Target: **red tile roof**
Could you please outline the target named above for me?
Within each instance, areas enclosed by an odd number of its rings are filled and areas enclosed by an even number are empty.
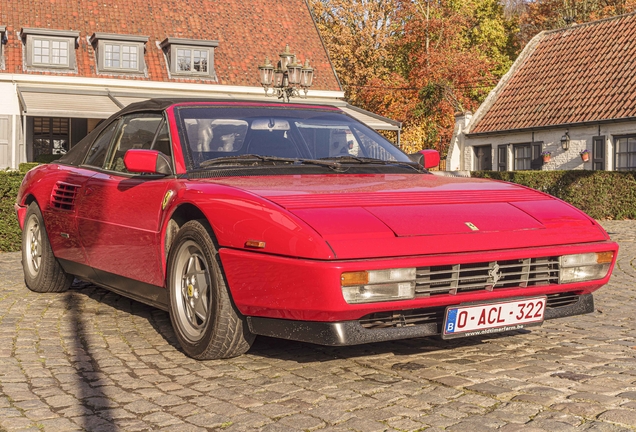
[[[471,128],[470,133],[479,133],[520,129],[631,117],[636,117],[636,13],[579,25],[541,34],[535,49],[515,66],[509,80],[499,90],[494,102]]]
[[[46,28],[56,30],[80,30],[79,47],[76,51],[77,63],[77,74],[66,74],[87,77],[114,77],[106,74],[96,74],[95,52],[86,39],[96,32],[149,36],[145,57],[149,77],[127,76],[128,79],[181,82],[211,82],[190,78],[169,78],[164,56],[157,45],[167,37],[210,40],[219,40],[219,45],[215,50],[214,65],[219,85],[260,86],[257,65],[263,64],[266,54],[274,61],[287,43],[303,62],[308,57],[315,72],[313,89],[339,91],[340,87],[311,16],[305,0],[102,0],[96,1],[76,0],[0,0],[0,26],[7,26],[8,43],[4,47],[6,66],[0,73],[24,73],[22,52],[24,45],[17,35],[21,28]],[[28,72],[35,74],[52,72]]]

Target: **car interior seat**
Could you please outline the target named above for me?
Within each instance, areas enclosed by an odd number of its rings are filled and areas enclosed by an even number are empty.
[[[295,144],[285,136],[285,131],[252,131],[252,135],[249,140],[247,147],[246,153],[251,154],[256,154],[266,156],[270,156],[292,158],[300,157]]]

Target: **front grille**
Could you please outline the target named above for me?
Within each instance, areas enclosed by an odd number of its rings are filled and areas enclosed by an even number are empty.
[[[547,285],[553,283],[558,283],[559,277],[559,257],[543,257],[465,264],[421,267],[417,267],[416,290],[416,297],[428,297],[438,295],[455,295],[460,292],[465,292],[483,290],[491,291],[499,288],[522,287]]]
[[[56,209],[72,211],[75,209],[75,201],[79,188],[79,186],[59,181],[61,182],[56,183],[53,189],[51,197],[51,206]]]
[[[434,308],[418,309],[374,313],[362,317],[359,321],[363,328],[372,329],[391,328],[413,326],[428,324],[437,324],[437,332],[441,332],[446,307],[438,307]],[[562,307],[571,305],[579,301],[580,295],[574,292],[547,294],[546,305],[547,309]]]

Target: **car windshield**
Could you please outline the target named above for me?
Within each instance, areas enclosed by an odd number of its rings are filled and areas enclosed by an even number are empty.
[[[196,169],[214,166],[232,165],[247,160],[261,162],[296,160],[304,162],[321,160],[360,164],[385,162],[390,163],[412,163],[408,156],[376,132],[341,112],[331,110],[260,107],[180,107],[177,112],[191,168]]]

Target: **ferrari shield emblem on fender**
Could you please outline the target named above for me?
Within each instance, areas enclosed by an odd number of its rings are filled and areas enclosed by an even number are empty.
[[[162,202],[162,210],[166,210],[165,209],[170,201],[174,194],[174,191],[172,190],[168,190],[165,195]]]
[[[473,231],[478,231],[479,229],[479,228],[475,226],[472,222],[465,222],[466,225]]]

